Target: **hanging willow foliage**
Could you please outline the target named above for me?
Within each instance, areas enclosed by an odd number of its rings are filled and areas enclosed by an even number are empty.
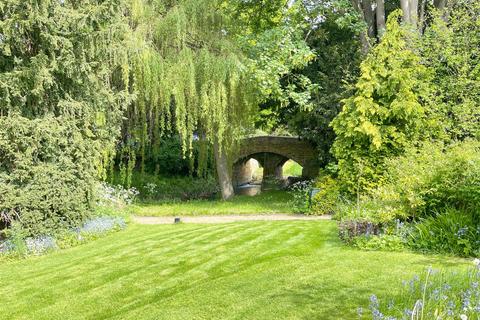
[[[135,102],[131,104],[127,111],[122,132],[123,138],[120,150],[120,169],[124,184],[129,185],[131,172],[137,166],[143,171],[145,158],[159,151],[160,139],[166,134],[176,133],[180,136],[183,151],[186,156],[192,156],[192,146],[195,135],[204,141],[198,159],[198,170],[203,172],[208,145],[217,144],[222,151],[232,147],[241,130],[244,130],[255,105],[255,98],[250,81],[246,78],[241,53],[230,40],[224,24],[220,2],[209,0],[148,1],[138,0],[131,0],[131,24],[133,31],[130,54],[130,62],[123,70],[124,81],[128,83],[136,96]]]

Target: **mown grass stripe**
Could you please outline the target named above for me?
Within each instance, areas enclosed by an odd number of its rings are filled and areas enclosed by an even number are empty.
[[[239,319],[350,319],[355,316],[357,306],[367,304],[369,294],[392,291],[392,284],[423,270],[429,265],[453,268],[464,268],[463,260],[440,257],[429,257],[407,253],[364,252],[345,247],[337,240],[335,223],[331,221],[276,221],[272,222],[246,222],[218,225],[182,225],[132,226],[125,231],[114,234],[86,245],[38,258],[0,265],[0,318],[13,319]]]

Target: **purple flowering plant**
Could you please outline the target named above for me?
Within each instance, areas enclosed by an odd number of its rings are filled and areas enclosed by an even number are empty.
[[[426,272],[422,276],[416,275],[411,279],[402,281],[402,286],[401,295],[395,297],[395,299],[388,298],[382,299],[373,294],[370,297],[370,302],[367,308],[358,308],[358,319],[388,320],[449,320],[457,319],[466,320],[473,319],[480,320],[480,259],[474,259],[473,266],[464,271],[447,273],[428,268]]]

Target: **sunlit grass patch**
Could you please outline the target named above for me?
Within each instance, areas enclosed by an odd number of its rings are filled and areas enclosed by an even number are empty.
[[[228,201],[223,201],[219,199],[213,200],[199,200],[181,201],[162,203],[139,203],[133,207],[134,214],[142,216],[162,216],[181,215],[185,216],[208,215],[225,215],[248,214],[289,214],[294,212],[291,206],[291,194],[285,191],[269,190],[262,193],[256,196],[236,196],[232,199]]]
[[[273,222],[249,222],[209,225],[184,224],[176,225],[133,225],[126,229],[81,246],[56,252],[45,256],[0,264],[1,291],[0,318],[5,319],[169,319],[356,319],[358,306],[368,306],[370,294],[375,293],[380,297],[398,293],[402,289],[401,281],[421,272],[431,265],[436,269],[465,270],[465,260],[409,253],[367,252],[344,246],[338,239],[336,223],[332,221],[277,221]]]

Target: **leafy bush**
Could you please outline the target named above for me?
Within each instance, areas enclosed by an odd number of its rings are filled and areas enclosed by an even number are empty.
[[[372,235],[377,235],[381,233],[381,226],[372,222],[364,220],[344,220],[339,223],[339,235],[340,239],[347,243],[353,243],[356,237],[363,236],[368,237]]]
[[[398,220],[378,220],[370,219],[368,214],[365,215],[365,211],[359,211],[365,216],[353,214],[340,216],[338,225],[339,229],[339,236],[341,240],[348,244],[364,250],[376,250],[399,251],[403,250],[408,247],[408,238],[411,232],[411,225]],[[351,204],[347,206],[354,212],[359,209],[353,209]]]
[[[464,212],[471,212],[477,220],[480,203],[480,141],[465,141],[448,146],[438,143],[425,143],[419,148],[409,148],[405,155],[394,159],[388,160],[386,173],[387,183],[374,192],[374,198],[390,211],[392,217],[396,216],[404,218],[427,216],[448,208],[455,208]]]
[[[310,207],[309,213],[314,214],[334,214],[337,210],[340,199],[340,187],[336,180],[329,175],[319,177],[315,183],[315,187],[320,190],[312,197]]]
[[[408,28],[400,25],[398,20],[401,13],[397,11],[388,18],[387,31],[379,44],[375,47],[361,64],[361,75],[355,87],[356,91],[354,95],[344,101],[343,109],[331,123],[336,135],[332,150],[338,161],[340,179],[351,194],[375,188],[381,182],[385,159],[402,154],[405,148],[413,142],[419,141],[430,134],[428,121],[425,106],[419,98],[426,92],[425,81],[428,77],[427,69],[420,63],[421,59],[414,45],[416,36],[410,32]]]
[[[284,164],[283,169],[283,176],[286,177],[301,177],[303,168],[302,169],[301,165],[296,162],[292,160],[289,160]]]
[[[0,226],[11,226],[16,220],[27,236],[38,237],[60,228],[67,228],[77,225],[89,217],[93,210],[96,179],[104,175],[107,162],[111,157],[121,124],[123,108],[132,102],[128,84],[120,71],[127,71],[128,53],[126,49],[125,32],[128,25],[125,16],[125,5],[117,1],[85,2],[47,0],[35,3],[17,0],[4,0],[0,7],[0,204]]]
[[[428,252],[443,253],[465,256],[480,256],[480,224],[474,222],[472,215],[458,210],[450,209],[436,215],[425,218],[414,224],[413,231],[411,232],[409,242],[411,247],[415,249]]]
[[[138,196],[141,200],[148,201],[188,200],[199,199],[210,199],[215,197],[219,190],[218,184],[216,180],[213,176],[201,177],[180,177],[167,177],[145,173],[135,172],[132,176],[132,187],[139,192]]]
[[[310,196],[313,183],[312,181],[302,181],[295,183],[289,187],[289,191],[292,193],[293,197],[291,204],[295,213],[300,213],[305,214],[310,211]]]
[[[91,215],[95,201],[95,189],[98,173],[96,165],[92,160],[98,158],[97,150],[91,144],[100,145],[90,139],[86,139],[84,135],[78,131],[75,121],[64,118],[48,117],[40,119],[30,120],[20,116],[0,117],[0,216],[7,225],[17,220],[28,235],[35,236],[48,234],[53,230],[76,226]]]
[[[403,281],[403,288],[399,296],[386,297],[383,302],[375,295],[371,295],[368,315],[362,307],[358,309],[359,319],[372,319],[376,320],[385,319],[397,319],[408,320],[413,319],[420,320],[459,319],[464,320],[480,318],[480,288],[479,284],[480,278],[479,262],[477,258],[474,267],[459,273],[442,273],[429,268],[425,274],[421,276],[416,275],[410,281]]]
[[[395,221],[397,214],[395,213],[398,209],[394,206],[383,201],[381,199],[368,196],[361,196],[355,200],[345,197],[341,197],[337,206],[338,208],[335,217],[338,220],[350,220],[369,221],[378,224],[387,224]]]
[[[480,235],[477,231],[480,224],[480,149],[480,141],[465,141],[450,145],[439,143],[425,143],[418,148],[408,148],[403,156],[386,160],[385,183],[366,196],[361,197],[355,202],[344,201],[337,218],[341,220],[364,220],[387,226],[398,219],[410,222],[411,230],[408,236],[408,244],[412,249],[428,252],[445,253],[463,256],[474,256],[479,254],[480,243],[477,239]],[[399,236],[405,239],[405,234]]]
[[[64,226],[54,229],[45,229],[50,233],[46,233],[32,236],[24,224],[19,221],[13,221],[8,229],[3,231],[4,240],[0,239],[0,254],[12,256],[17,256],[38,255],[49,251],[73,246],[99,237],[110,232],[122,229],[126,227],[126,220],[129,214],[128,205],[132,203],[135,197],[139,193],[134,189],[124,189],[118,186],[114,187],[105,183],[97,184],[95,197],[96,202],[93,206],[88,218],[83,222],[68,227]]]
[[[403,251],[406,247],[405,239],[396,235],[382,234],[378,235],[367,236],[363,235],[353,238],[352,241],[353,246],[363,250],[374,250],[397,251]]]

